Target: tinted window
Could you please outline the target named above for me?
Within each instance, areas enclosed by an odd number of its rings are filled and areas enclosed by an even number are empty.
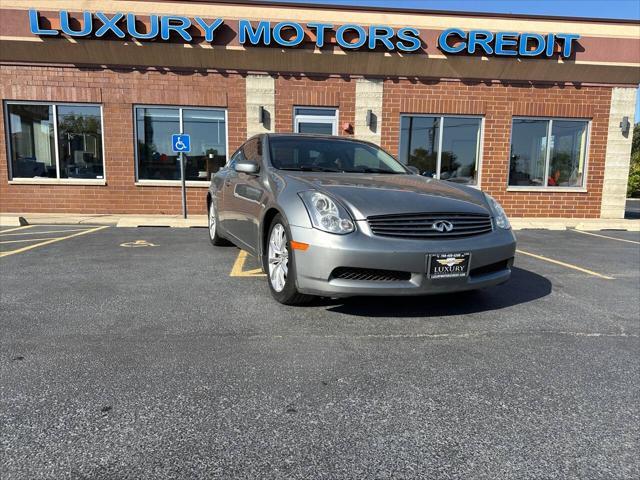
[[[392,157],[378,147],[369,144],[346,140],[342,140],[296,137],[271,137],[269,142],[271,158],[274,167],[281,169],[321,171],[338,171],[370,173],[407,173],[403,166]]]
[[[262,161],[262,142],[261,137],[253,138],[246,142],[242,149],[245,158],[250,161],[256,163],[260,165]]]
[[[31,178],[44,177],[53,178],[104,179],[102,142],[102,122],[100,105],[67,104],[63,105],[21,104],[11,103],[7,105],[9,142],[12,176],[16,178]],[[57,124],[53,125],[56,117]]]
[[[582,187],[584,183],[588,129],[588,122],[583,120],[530,119],[522,118],[513,120],[512,131],[509,182],[511,186],[560,187]]]
[[[465,184],[477,184],[482,118],[473,117],[413,116],[402,116],[401,121],[400,159],[409,165],[416,166],[422,175]]]
[[[136,124],[138,156],[138,178],[157,180],[180,180],[179,156],[172,151],[171,139],[173,134],[182,133],[191,135],[191,151],[185,155],[186,159],[185,173],[186,179],[192,181],[207,180],[227,162],[225,111],[210,109],[193,109],[173,107],[136,107]]]

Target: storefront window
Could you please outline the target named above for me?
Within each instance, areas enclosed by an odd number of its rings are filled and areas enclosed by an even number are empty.
[[[60,178],[103,178],[102,137],[102,129],[100,108],[92,106],[58,106],[57,111],[58,139],[59,144],[58,148],[60,161]]]
[[[135,107],[136,123],[138,174],[139,180],[180,180],[180,167],[178,155],[172,152],[171,138],[173,134],[182,133],[191,135],[191,152],[186,154],[185,179],[191,181],[206,181],[226,163],[227,154],[226,145],[226,123],[224,110],[169,107]]]
[[[475,117],[416,116],[401,116],[400,160],[404,163],[416,167],[422,175],[459,183],[477,185],[477,176],[479,157],[482,119]]]
[[[8,117],[9,138],[12,178],[49,178],[80,179],[104,179],[102,142],[102,122],[101,107],[93,105],[68,104],[64,105],[25,103],[8,103],[6,109]]]
[[[586,159],[586,149],[588,125],[588,121],[572,120],[534,119],[513,119],[510,162],[509,186],[538,187],[584,187],[584,179]]]
[[[294,133],[316,134],[331,135],[337,135],[337,126],[338,116],[336,109],[311,107],[296,107],[294,110]]]

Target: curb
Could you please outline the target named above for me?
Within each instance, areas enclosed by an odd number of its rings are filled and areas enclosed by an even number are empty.
[[[0,226],[7,227],[16,227],[29,225],[28,224],[24,217],[11,215],[0,215]]]

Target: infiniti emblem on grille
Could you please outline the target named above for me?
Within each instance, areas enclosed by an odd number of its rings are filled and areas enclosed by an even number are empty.
[[[450,232],[452,231],[454,227],[452,223],[448,221],[437,221],[433,223],[432,228],[433,229],[437,231],[442,233],[446,232]]]

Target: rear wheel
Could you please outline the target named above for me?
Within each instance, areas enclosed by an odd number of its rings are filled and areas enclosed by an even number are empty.
[[[212,199],[209,204],[208,215],[208,226],[210,241],[214,246],[221,246],[230,244],[223,237],[219,236],[218,231],[218,221],[214,203]]]
[[[281,215],[276,215],[272,222],[270,227],[267,248],[267,273],[269,286],[273,297],[279,302],[286,305],[298,305],[307,303],[314,297],[299,293],[296,287],[296,275],[295,264],[290,245],[290,235],[286,223]]]

